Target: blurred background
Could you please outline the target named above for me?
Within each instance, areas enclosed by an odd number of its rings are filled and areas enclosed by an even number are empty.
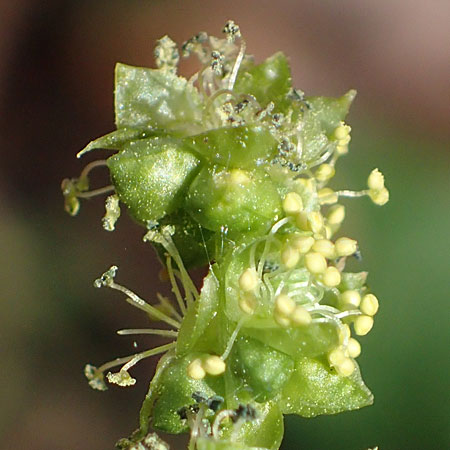
[[[382,302],[373,332],[362,339],[363,353],[359,360],[365,381],[375,394],[375,405],[360,411],[313,419],[287,417],[283,450],[363,450],[378,444],[381,450],[450,448],[448,273],[450,100],[450,2],[435,0],[340,0],[215,1],[173,0],[1,0],[0,5],[0,319],[0,448],[39,450],[108,449],[137,427],[138,411],[155,363],[145,361],[132,370],[139,383],[128,389],[111,387],[106,393],[91,391],[82,373],[86,362],[97,364],[135,351],[133,338],[116,336],[115,329],[144,326],[142,315],[128,306],[117,293],[93,289],[92,281],[112,264],[120,266],[118,280],[151,301],[157,291],[169,291],[158,279],[159,266],[150,247],[141,243],[142,230],[123,215],[114,234],[103,231],[100,222],[104,209],[102,199],[83,202],[80,215],[73,219],[64,213],[60,186],[61,178],[78,175],[85,163],[101,156],[102,151],[79,162],[74,156],[89,140],[113,130],[113,72],[115,61],[153,67],[153,41],[167,33],[179,44],[201,30],[218,35],[227,19],[233,19],[240,25],[250,51],[260,61],[281,48],[290,58],[295,85],[310,95],[340,95],[352,87],[359,91],[348,120],[353,129],[350,153],[340,161],[334,187],[362,188],[370,171],[377,166],[385,174],[392,200],[381,209],[364,199],[349,201],[345,233],[359,240],[364,258],[360,268],[370,270],[369,283]],[[150,346],[150,337],[137,340],[138,349]],[[108,178],[98,169],[98,187]],[[182,441],[171,440],[174,449],[183,449]]]

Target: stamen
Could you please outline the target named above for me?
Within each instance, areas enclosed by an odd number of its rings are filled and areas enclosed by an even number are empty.
[[[228,82],[228,89],[231,90],[233,89],[237,76],[239,69],[245,55],[246,48],[246,44],[244,40],[241,39],[241,43],[238,55],[237,56],[232,70]]]
[[[116,191],[113,185],[108,185],[108,186],[90,191],[84,192],[79,192],[77,195],[78,198],[91,198],[100,195],[101,195]]]
[[[231,336],[224,352],[221,356],[220,358],[225,361],[229,355],[240,330],[246,319],[245,317],[241,318]]]
[[[117,331],[117,334],[122,335],[142,335],[146,334],[153,335],[157,335],[167,337],[177,337],[179,332],[172,330],[150,329],[123,329]]]
[[[172,267],[172,260],[169,254],[166,258],[166,263],[169,276],[172,287],[172,292],[174,293],[177,300],[178,305],[183,316],[186,314],[186,308],[184,302],[184,301],[179,290],[177,282],[176,282]]]

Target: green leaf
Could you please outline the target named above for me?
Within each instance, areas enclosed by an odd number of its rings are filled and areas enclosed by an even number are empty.
[[[277,218],[281,211],[281,202],[276,188],[267,174],[261,169],[256,169],[250,172],[239,169],[228,170],[215,166],[202,169],[191,185],[188,194],[185,206],[190,215],[204,227],[213,231],[219,231],[228,228],[230,233],[267,229]]]
[[[185,142],[192,146],[193,150],[199,154],[208,161],[213,164],[218,164],[227,168],[251,169],[270,159],[277,153],[277,142],[266,126],[241,126],[239,127],[229,127],[214,129],[196,136],[189,137],[184,139]]]
[[[373,396],[362,380],[358,369],[349,377],[339,376],[325,361],[305,357],[298,360],[295,366],[294,373],[283,389],[280,406],[284,414],[297,414],[304,417],[312,417],[325,414],[334,414],[346,411],[358,409],[373,404]]]
[[[92,141],[77,154],[78,158],[94,149],[107,149],[122,150],[128,142],[150,137],[153,133],[148,131],[125,127],[114,131],[98,138]]]
[[[269,400],[279,393],[281,389],[291,375],[294,365],[293,359],[286,354],[275,349],[255,339],[246,336],[242,336],[234,343],[233,352],[231,356],[233,372],[245,382],[252,389],[254,397],[261,401]]]
[[[130,142],[124,146],[124,150],[111,157],[107,161],[113,183],[120,200],[127,206],[132,217],[144,225],[149,221],[155,221],[176,210],[183,203],[183,196],[198,168],[199,160],[189,152],[185,150],[179,141],[173,138],[162,138],[157,137]]]
[[[199,338],[204,332],[217,312],[219,300],[219,282],[211,269],[204,280],[204,284],[201,291],[199,299],[190,306],[183,320],[182,325],[179,331],[177,342],[177,355],[185,355],[192,349]]]
[[[307,104],[310,106],[310,110],[309,114],[314,115],[319,122],[321,127],[327,135],[330,135],[347,115],[351,104],[356,96],[356,90],[350,90],[340,98],[318,96],[316,97],[308,97],[305,99]]]
[[[261,64],[254,66],[247,64],[244,65],[239,72],[234,87],[234,91],[243,94],[250,94],[255,97],[262,107],[266,107],[269,102],[273,101],[275,105],[275,111],[286,114],[288,110],[292,105],[292,100],[287,97],[292,87],[292,82],[289,63],[285,55],[281,52],[278,52],[268,58]]]
[[[310,97],[306,99],[306,102],[311,108],[305,108],[302,119],[303,123],[300,132],[300,138],[302,145],[302,160],[308,164],[321,156],[334,142],[330,139],[334,130],[346,116],[351,103],[357,92],[352,89],[343,96],[339,98],[323,97]]]
[[[270,346],[295,358],[304,356],[313,357],[325,354],[338,345],[338,338],[337,327],[331,323],[313,323],[307,326],[301,327],[297,327],[281,328],[273,319],[265,321],[261,320],[258,328],[252,327],[247,327],[242,331],[246,334],[253,337]]]
[[[144,129],[166,129],[180,132],[185,135],[201,132],[201,101],[197,90],[185,78],[179,77],[174,74],[157,69],[135,67],[118,63],[116,67],[115,76],[115,111],[117,128],[129,127]]]

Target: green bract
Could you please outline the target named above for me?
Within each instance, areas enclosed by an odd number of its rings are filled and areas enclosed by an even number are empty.
[[[80,198],[111,192],[106,202],[105,229],[113,230],[122,205],[146,231],[144,241],[154,244],[164,268],[162,274],[171,284],[174,299],[158,296],[159,304],[152,305],[115,281],[117,267],[113,266],[94,283],[125,293],[128,302],[144,311],[152,321],[163,321],[170,329],[121,330],[121,334],[155,334],[170,339],[170,343],[96,367],[87,365],[85,372],[92,387],[105,390],[107,381],[124,386],[136,383],[128,371],[142,358],[163,353],[141,411],[139,428],[129,440],[119,441],[122,449],[155,439],[148,427],[171,433],[191,432],[190,450],[250,449],[279,449],[283,433],[282,413],[309,417],[357,409],[372,403],[372,395],[364,384],[355,360],[362,349],[352,333],[362,337],[370,331],[379,301],[366,287],[367,272],[345,273],[346,259],[360,256],[356,241],[342,236],[333,240],[345,217],[345,207],[338,203],[340,198],[367,195],[377,204],[385,204],[389,195],[382,175],[376,168],[368,178],[368,189],[360,191],[334,190],[326,186],[335,174],[337,160],[348,151],[350,127],[343,122],[356,92],[351,91],[339,98],[307,97],[293,87],[288,60],[282,52],[257,65],[246,53],[239,29],[231,20],[224,29],[225,39],[212,38],[202,32],[183,44],[183,56],[197,55],[202,68],[189,80],[177,75],[178,49],[167,35],[159,41],[155,51],[157,70],[118,64],[116,68],[115,102],[117,130],[90,143],[78,156],[97,148],[116,150],[107,160],[88,164],[78,179],[65,179],[62,186],[68,213],[77,214]],[[94,167],[107,165],[113,185],[89,192],[88,174]],[[199,293],[190,277],[188,268],[209,264],[209,270]],[[108,369],[121,364],[119,372],[111,373]]]

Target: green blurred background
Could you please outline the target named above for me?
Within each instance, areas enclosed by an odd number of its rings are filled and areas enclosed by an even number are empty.
[[[392,200],[382,209],[364,199],[349,201],[345,232],[360,241],[364,259],[360,267],[370,271],[369,282],[382,304],[373,331],[364,339],[360,363],[365,380],[375,395],[375,405],[364,410],[314,419],[287,417],[283,450],[362,450],[379,444],[381,450],[450,449],[449,408],[448,232],[450,225],[449,200],[450,8],[449,1],[390,0],[372,1],[351,0],[205,1],[183,0],[70,1],[6,0],[0,3],[0,267],[0,358],[0,449],[107,449],[136,427],[138,411],[155,363],[147,360],[134,369],[138,382],[133,388],[93,392],[81,373],[85,362],[99,363],[135,351],[133,340],[114,334],[119,328],[144,326],[143,318],[112,292],[94,290],[91,281],[113,263],[120,266],[119,280],[151,301],[157,291],[169,291],[158,279],[159,266],[151,249],[140,242],[142,231],[128,219],[122,217],[114,234],[101,230],[102,200],[85,202],[76,220],[64,214],[59,187],[62,177],[77,175],[84,164],[102,153],[78,162],[74,155],[91,139],[113,129],[113,70],[115,61],[152,66],[153,41],[167,33],[180,43],[201,29],[217,35],[229,17],[240,24],[250,51],[259,61],[281,48],[290,57],[295,85],[311,95],[339,95],[353,87],[359,93],[349,118],[353,130],[350,154],[340,161],[334,187],[363,188],[369,171],[378,166],[386,177]],[[150,338],[139,339],[137,348],[147,348]],[[183,440],[172,440],[174,449],[183,449]],[[107,177],[99,170],[99,186]]]

